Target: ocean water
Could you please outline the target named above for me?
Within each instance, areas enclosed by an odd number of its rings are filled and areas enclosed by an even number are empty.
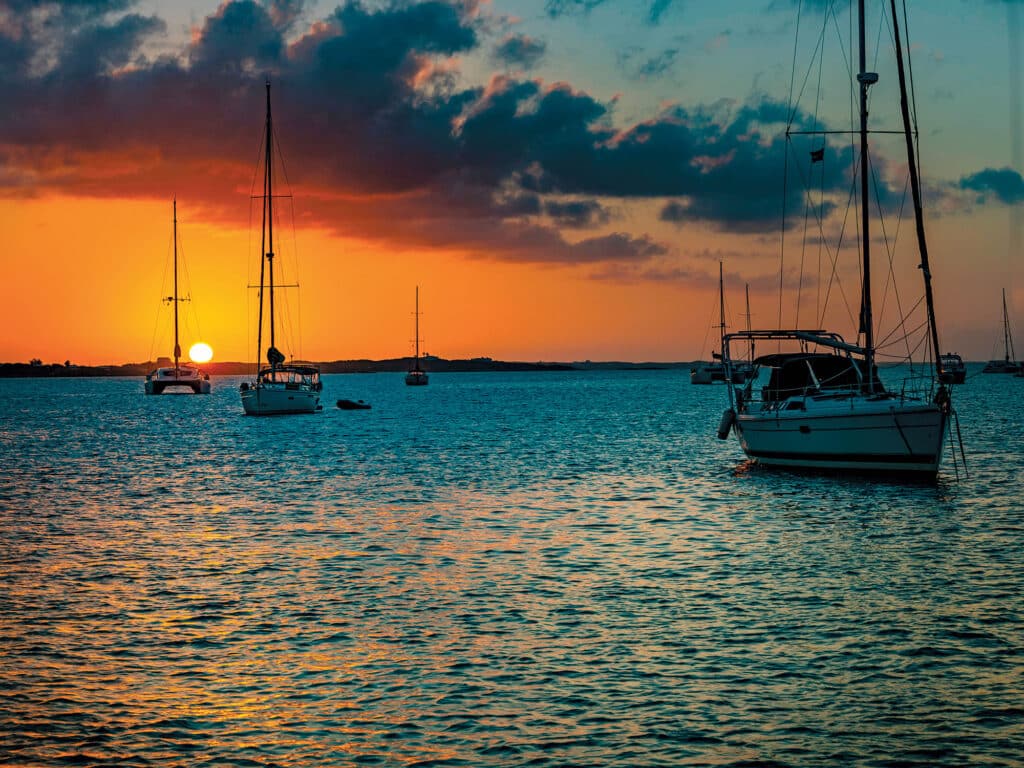
[[[0,765],[321,766],[1024,766],[1024,379],[974,375],[955,393],[971,477],[947,463],[934,486],[792,474],[751,467],[735,442],[715,439],[725,389],[690,386],[685,371],[433,374],[428,388],[405,387],[400,374],[325,376],[325,411],[312,416],[243,418],[235,378],[215,378],[213,395],[144,397],[140,379],[0,380]],[[340,411],[332,405],[340,397],[371,401],[371,411]]]

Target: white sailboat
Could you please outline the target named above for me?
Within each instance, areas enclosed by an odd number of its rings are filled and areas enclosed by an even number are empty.
[[[245,414],[255,416],[312,413],[322,409],[321,401],[322,385],[319,368],[312,364],[286,363],[286,357],[276,348],[275,329],[275,307],[273,215],[273,158],[274,138],[270,96],[270,80],[266,84],[265,165],[263,196],[260,279],[259,288],[259,320],[257,336],[257,350],[262,350],[264,309],[265,303],[269,311],[269,345],[266,352],[267,365],[259,367],[254,381],[240,384],[241,399]]]
[[[163,300],[172,304],[174,316],[174,331],[173,366],[159,367],[145,376],[144,393],[153,395],[161,394],[168,389],[187,389],[196,394],[209,394],[211,390],[210,376],[193,365],[180,363],[181,349],[179,341],[179,304],[185,300],[178,295],[178,249],[176,203],[176,198],[173,202],[173,295]]]
[[[868,113],[868,89],[880,79],[866,68],[864,0],[858,0],[859,72],[856,77],[859,94],[859,127],[850,132],[859,137],[861,297],[861,323],[857,343],[847,343],[839,334],[818,328],[751,330],[725,335],[723,361],[729,372],[751,346],[769,343],[781,351],[753,358],[756,376],[741,387],[728,387],[729,406],[720,422],[718,436],[724,440],[732,430],[747,456],[760,464],[805,469],[870,471],[934,477],[938,471],[952,413],[950,390],[946,387],[937,332],[914,143],[895,0],[890,1],[903,126],[915,213],[920,272],[923,277],[927,316],[927,341],[934,359],[935,372],[915,390],[908,384],[897,391],[887,389],[878,377],[871,292]]]
[[[698,361],[690,370],[690,378],[691,384],[705,384],[724,383],[729,380],[735,383],[742,383],[752,371],[752,367],[743,365],[737,361],[731,373],[731,379],[727,377],[727,373],[720,353],[712,351],[712,361]],[[720,350],[725,337],[726,324],[725,319],[723,265],[720,261],[719,298],[719,311]],[[748,318],[749,316],[749,295],[748,297]]]
[[[981,372],[985,373],[1020,374],[1024,373],[1024,367],[1016,358],[1008,316],[1006,300],[1005,287],[1002,292],[1002,300],[1004,343],[1004,360],[990,360]]]
[[[418,306],[418,286],[416,286],[415,301],[415,353],[414,364],[407,373],[405,377],[405,384],[411,386],[423,386],[428,384],[429,378],[427,373],[421,368],[419,352],[419,344],[420,340],[418,328],[418,324],[420,313]]]
[[[690,370],[690,378],[691,384],[698,384],[702,385],[725,382],[725,368],[720,355],[712,350],[712,361],[698,360]],[[723,281],[722,270],[722,263],[720,263],[719,298],[720,319],[718,327],[720,331],[719,340],[724,339],[725,331]]]

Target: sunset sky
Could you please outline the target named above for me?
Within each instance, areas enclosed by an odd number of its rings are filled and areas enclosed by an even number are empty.
[[[820,0],[431,0],[423,2],[84,0],[0,0],[0,361],[139,362],[169,353],[167,296],[173,198],[178,200],[180,250],[188,271],[183,347],[206,340],[219,360],[253,360],[260,218],[250,204],[262,136],[266,77],[273,82],[274,117],[291,197],[278,201],[282,276],[302,289],[285,291],[281,350],[311,360],[397,357],[411,353],[414,289],[420,285],[422,348],[446,359],[484,355],[507,360],[688,360],[710,355],[720,260],[724,261],[730,326],[743,324],[743,285],[749,283],[753,326],[774,326],[778,320],[784,131],[798,18],[807,52],[822,28],[846,29],[847,5]],[[909,0],[908,5],[930,246],[943,348],[976,360],[1002,355],[1000,292],[1005,286],[1014,330],[1024,355],[1024,272],[1014,223],[1024,192],[1011,125],[1019,104],[1011,41],[1024,0]],[[886,210],[896,209],[904,188],[901,140],[880,142],[875,161]],[[812,169],[834,201],[847,194],[849,144],[829,139],[825,161]],[[856,337],[848,309],[858,293],[854,261],[826,316],[834,330]],[[898,102],[882,55],[871,117],[899,129]],[[783,324],[795,323],[796,294],[800,254],[787,243]],[[904,309],[921,294],[915,260],[893,266]],[[801,326],[815,325],[813,288],[801,301]],[[887,29],[876,7],[869,25],[872,47]],[[797,127],[812,125],[815,101],[798,105]],[[912,244],[913,221],[902,222],[900,246]],[[829,205],[827,228],[835,232],[843,214]],[[798,205],[787,224],[804,227],[804,209]],[[816,119],[830,128],[837,113],[823,110]],[[888,263],[878,271],[880,305]]]

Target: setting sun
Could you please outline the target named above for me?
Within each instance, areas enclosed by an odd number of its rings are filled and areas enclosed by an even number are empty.
[[[209,345],[203,342],[197,342],[190,347],[189,352],[189,356],[192,361],[196,363],[205,363],[211,361],[213,354],[213,350]]]

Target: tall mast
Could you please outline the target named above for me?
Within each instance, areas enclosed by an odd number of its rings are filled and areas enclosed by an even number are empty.
[[[860,85],[860,154],[862,233],[862,296],[860,330],[864,333],[865,341],[864,346],[867,369],[868,391],[874,392],[874,342],[870,275],[869,180],[868,133],[867,123],[868,117],[867,103],[868,99],[868,87],[878,81],[878,74],[866,72],[865,13],[865,0],[858,0],[859,64],[859,72],[856,79]]]
[[[748,282],[745,286],[746,325],[746,329],[749,333],[751,329],[751,317],[749,301],[749,285]],[[749,360],[752,364],[754,355],[753,354],[754,346],[753,337],[748,337],[749,345]]]
[[[178,358],[181,357],[181,347],[178,343],[178,200],[176,197],[174,200],[174,375],[177,379],[178,371]]]
[[[916,231],[921,261],[919,267],[923,272],[928,320],[937,376],[941,380],[943,376],[941,353],[938,337],[927,245],[925,235],[918,166],[910,117],[900,31],[898,23],[896,0],[890,0],[901,101],[901,107],[915,215]]]
[[[418,284],[415,291],[415,364],[417,371],[419,368],[419,341],[418,320],[419,316],[418,303]]]
[[[265,180],[266,193],[265,208],[266,213],[267,247],[266,256],[269,274],[270,348],[276,354],[269,355],[272,368],[276,368],[278,356],[275,343],[274,305],[273,240],[273,216],[272,171],[273,149],[273,135],[270,94],[270,82],[269,77],[266,82],[266,135]]]
[[[720,260],[720,295],[719,299],[720,307],[720,354],[724,355],[724,340],[726,324],[725,324],[724,301],[723,272],[723,264]]]
[[[1005,288],[1002,289],[1002,302],[1004,325],[1004,353],[1006,362],[1010,361],[1011,342],[1010,340],[1008,316],[1005,294]]]

